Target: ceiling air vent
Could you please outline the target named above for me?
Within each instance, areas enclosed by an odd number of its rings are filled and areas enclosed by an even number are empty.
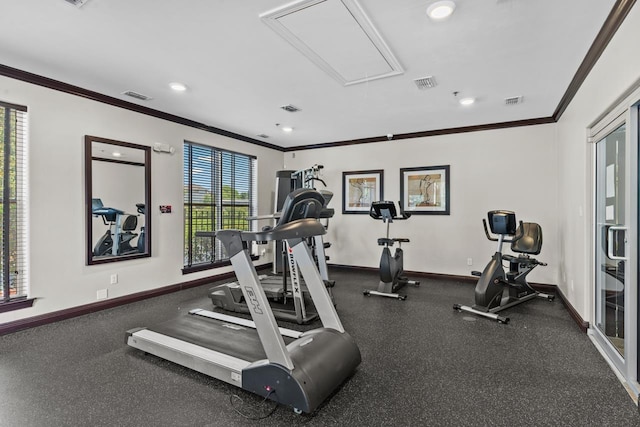
[[[138,93],[134,91],[126,91],[121,94],[135,98],[139,100],[146,101],[152,99],[151,97]]]
[[[523,96],[515,96],[517,97],[513,97],[505,98],[505,105],[512,105],[521,104],[523,101]]]
[[[79,8],[83,6],[84,4],[88,2],[88,0],[65,0],[69,3],[70,3]]]
[[[288,105],[281,106],[281,110],[282,109],[289,112],[297,112],[301,110],[299,108],[294,106],[290,104],[286,104]]]
[[[414,81],[417,86],[419,90],[424,90],[435,87],[437,84],[433,76],[427,76],[427,77],[415,79]]]
[[[269,137],[269,136],[265,134],[259,134],[256,136],[264,139],[270,138]]]

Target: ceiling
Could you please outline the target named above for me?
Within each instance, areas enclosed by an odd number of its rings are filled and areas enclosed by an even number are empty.
[[[243,139],[288,148],[408,134],[552,117],[614,5],[616,0],[457,0],[454,14],[442,22],[433,22],[424,13],[433,0],[314,0],[296,13],[278,13],[279,7],[299,1],[277,0],[89,0],[79,8],[66,0],[0,0],[0,64],[235,134]],[[413,80],[432,76],[437,86],[420,91]],[[292,44],[273,28],[283,23],[295,37]],[[180,94],[169,89],[169,82],[185,83],[188,89]],[[153,98],[144,102],[122,94],[130,90]],[[461,97],[475,97],[475,104],[464,107],[457,102]],[[522,103],[506,105],[505,98],[522,97]],[[291,104],[301,110],[289,113],[280,107]],[[308,55],[325,58],[325,64],[313,62]],[[283,126],[293,126],[293,133],[282,132]],[[279,22],[267,18],[282,15]]]

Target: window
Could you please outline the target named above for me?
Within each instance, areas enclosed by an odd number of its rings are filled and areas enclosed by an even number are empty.
[[[0,103],[0,221],[1,225],[0,244],[2,251],[0,258],[0,312],[32,305],[32,300],[27,300],[27,282],[26,246],[27,242],[26,209],[26,140],[27,108],[10,104]]]
[[[184,232],[185,236],[184,257],[184,273],[220,265],[224,262],[228,262],[221,243],[214,237],[196,237],[196,231],[214,231],[220,229],[230,229],[251,230],[252,224],[247,218],[254,215],[257,209],[256,192],[256,169],[257,161],[255,157],[205,146],[185,141],[184,146]]]

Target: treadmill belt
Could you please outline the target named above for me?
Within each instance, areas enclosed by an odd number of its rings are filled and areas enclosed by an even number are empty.
[[[195,315],[187,314],[146,329],[171,337],[212,350],[251,362],[267,358],[255,329],[217,320]],[[289,338],[284,337],[286,344],[293,340]]]

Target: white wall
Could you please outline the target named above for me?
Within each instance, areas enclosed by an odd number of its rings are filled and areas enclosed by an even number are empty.
[[[593,226],[591,216],[591,180],[590,147],[586,141],[586,129],[597,118],[640,77],[640,55],[638,55],[638,41],[640,37],[640,7],[636,3],[603,54],[556,125],[557,135],[559,169],[558,194],[560,217],[558,231],[560,248],[559,257],[561,268],[558,284],[571,303],[585,320],[590,320],[590,310],[592,298],[590,238],[590,232]]]
[[[185,275],[180,272],[183,265],[182,162],[182,142],[187,140],[258,156],[259,211],[270,211],[275,171],[282,168],[283,153],[214,134],[11,79],[0,76],[0,100],[27,106],[29,115],[30,261],[30,296],[37,298],[34,307],[0,314],[1,323],[95,302],[97,290],[107,288],[110,298],[148,290],[229,271],[230,267]],[[149,146],[156,142],[169,143],[177,149],[174,155],[152,153],[152,205],[149,210],[152,217],[152,258],[89,266],[85,265],[84,171],[83,139],[86,134]],[[172,214],[159,214],[160,204],[174,206]],[[119,274],[119,284],[109,285],[112,273]]]
[[[486,239],[481,222],[489,210],[500,209],[514,210],[520,220],[539,223],[543,227],[544,245],[538,259],[549,263],[549,267],[539,267],[529,275],[532,282],[556,284],[559,265],[557,261],[557,166],[553,124],[366,144],[285,153],[285,167],[292,169],[306,168],[316,163],[324,165],[322,176],[334,195],[331,205],[336,211],[335,217],[331,219],[327,239],[333,246],[326,252],[331,258],[329,263],[371,267],[378,267],[381,249],[377,244],[377,237],[384,237],[386,229],[382,222],[373,220],[367,215],[342,215],[342,171],[384,169],[384,199],[398,201],[400,194],[400,168],[427,166],[450,165],[451,193],[451,215],[413,215],[409,220],[394,222],[391,226],[391,237],[408,237],[412,241],[404,246],[405,270],[470,276],[470,270],[482,270],[495,250],[494,244]],[[467,266],[467,258],[473,258],[473,266]]]

